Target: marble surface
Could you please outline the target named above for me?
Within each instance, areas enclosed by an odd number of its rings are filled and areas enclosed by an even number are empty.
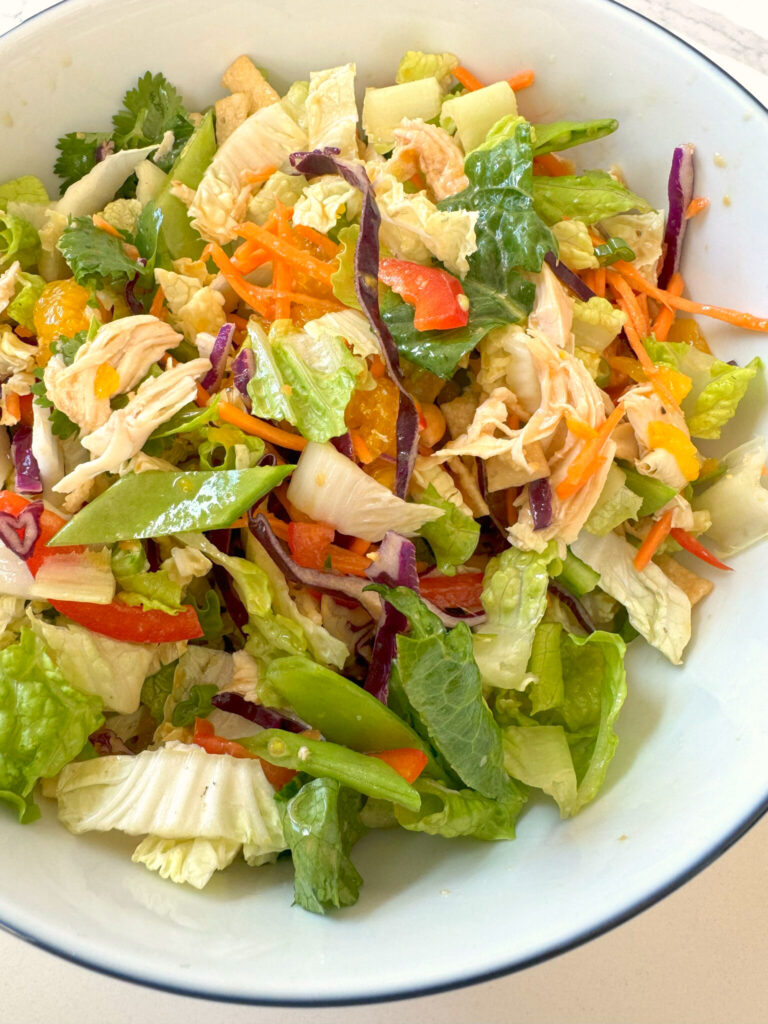
[[[766,867],[768,817],[714,865],[663,902],[609,934],[552,961],[501,980],[430,998],[340,1010],[281,1010],[213,1004],[151,991],[85,971],[0,932],[0,1019],[11,1024],[104,1024],[135,1024],[162,1019],[167,1024],[246,1024],[387,1024],[391,1022],[519,1024],[567,1020],[571,1024],[582,1022],[709,1024],[734,1021],[763,1024],[768,997],[765,964],[768,959],[768,871]],[[726,17],[722,0],[625,0],[624,4],[691,41],[768,105],[768,4],[763,0],[728,0]],[[51,4],[45,0],[0,0],[0,34]]]

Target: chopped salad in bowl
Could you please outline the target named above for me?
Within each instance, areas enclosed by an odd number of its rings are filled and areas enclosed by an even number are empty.
[[[358,109],[354,63],[314,72],[281,95],[248,57],[239,57],[222,76],[228,94],[204,112],[191,112],[164,75],[147,73],[128,91],[110,129],[69,132],[59,140],[57,199],[31,174],[0,184],[0,467],[0,799],[27,825],[39,815],[36,799],[55,799],[61,824],[74,833],[116,830],[138,838],[133,860],[166,878],[201,888],[238,857],[255,867],[292,856],[297,905],[318,913],[356,903],[362,883],[352,849],[369,829],[390,827],[452,838],[511,840],[527,800],[553,799],[566,819],[598,796],[618,741],[615,727],[626,693],[625,646],[645,642],[679,665],[691,636],[692,609],[714,586],[681,552],[722,573],[730,557],[768,534],[764,441],[757,437],[719,459],[707,452],[762,369],[758,358],[743,367],[717,359],[692,313],[765,333],[768,319],[687,299],[679,265],[687,226],[708,204],[694,192],[694,146],[683,142],[672,154],[668,211],[653,209],[617,168],[591,169],[579,146],[617,131],[616,119],[531,124],[523,114],[532,71],[484,86],[453,54],[409,51],[391,83],[368,89]]]

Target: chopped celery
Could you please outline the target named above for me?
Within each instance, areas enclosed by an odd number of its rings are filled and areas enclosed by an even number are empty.
[[[187,142],[169,173],[167,180],[156,199],[156,206],[163,212],[162,238],[171,257],[175,259],[183,257],[198,258],[205,243],[190,224],[186,207],[183,202],[171,194],[171,184],[175,179],[196,190],[216,151],[216,145],[212,111],[208,111]]]
[[[501,81],[480,89],[447,100],[442,104],[441,119],[449,118],[456,124],[457,134],[465,152],[469,153],[483,142],[491,128],[504,117],[517,115],[517,104],[514,92],[506,81]]]
[[[678,493],[675,489],[653,478],[640,473],[627,463],[621,462],[621,467],[626,475],[626,484],[632,491],[643,499],[643,503],[637,513],[638,518],[654,514],[671,500]]]
[[[580,597],[594,590],[600,579],[600,575],[568,550],[566,557],[562,564],[562,571],[554,577],[561,585],[576,597]]]
[[[437,116],[441,108],[442,92],[437,79],[432,77],[383,88],[367,88],[363,105],[362,122],[364,131],[369,141],[378,152],[386,152],[394,146],[394,131],[404,118],[420,118],[427,122]]]

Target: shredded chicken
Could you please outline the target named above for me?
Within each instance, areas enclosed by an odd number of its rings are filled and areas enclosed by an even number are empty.
[[[16,285],[21,268],[19,261],[14,261],[0,276],[0,314],[4,312],[8,305],[14,299]]]
[[[81,439],[82,446],[91,453],[91,460],[78,466],[53,488],[56,492],[69,493],[103,472],[118,472],[122,464],[138,453],[154,430],[195,398],[196,380],[211,368],[208,359],[196,359],[164,371],[159,377],[152,377],[144,381],[125,407],[112,413],[102,426]]]
[[[674,456],[664,448],[651,449],[649,442],[649,424],[658,421],[666,423],[679,429],[689,438],[690,434],[683,415],[678,408],[667,408],[650,384],[642,384],[632,388],[624,394],[623,402],[628,420],[634,432],[640,451],[640,457],[635,464],[639,472],[654,478],[678,490],[686,486],[687,479],[681,470]]]
[[[151,367],[167,350],[176,346],[182,339],[172,327],[152,315],[140,315],[119,319],[101,327],[93,339],[80,347],[71,365],[67,366],[59,353],[51,358],[45,369],[44,379],[48,397],[57,409],[64,413],[87,433],[94,431],[108,420],[111,411],[110,400],[111,395],[128,392],[144,377]],[[96,382],[100,367],[109,365],[117,372],[118,380],[107,395],[97,394]]]
[[[418,170],[422,171],[428,187],[438,201],[461,192],[468,187],[469,181],[464,172],[464,154],[452,137],[442,128],[426,123],[421,119],[404,119],[394,133],[396,143],[389,169],[399,177],[410,177]]]
[[[529,318],[529,326],[538,331],[554,345],[571,353],[574,349],[574,340],[572,332],[573,310],[573,301],[548,265],[544,262],[536,282],[535,304]]]

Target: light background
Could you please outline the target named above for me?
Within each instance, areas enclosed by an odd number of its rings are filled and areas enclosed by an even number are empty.
[[[559,958],[507,978],[434,997],[350,1009],[299,1010],[231,1006],[169,995],[110,979],[59,960],[0,931],[0,1021],[7,1024],[165,1024],[434,1024],[535,1024],[564,1021],[574,1024],[635,1024],[764,1024],[768,1019],[768,866],[768,817],[716,863],[662,903],[605,936]],[[713,58],[768,105],[768,4],[763,0],[647,0],[626,0],[625,5],[674,30]],[[46,0],[0,0],[0,33],[49,4]],[[467,942],[483,941],[482,921]]]

